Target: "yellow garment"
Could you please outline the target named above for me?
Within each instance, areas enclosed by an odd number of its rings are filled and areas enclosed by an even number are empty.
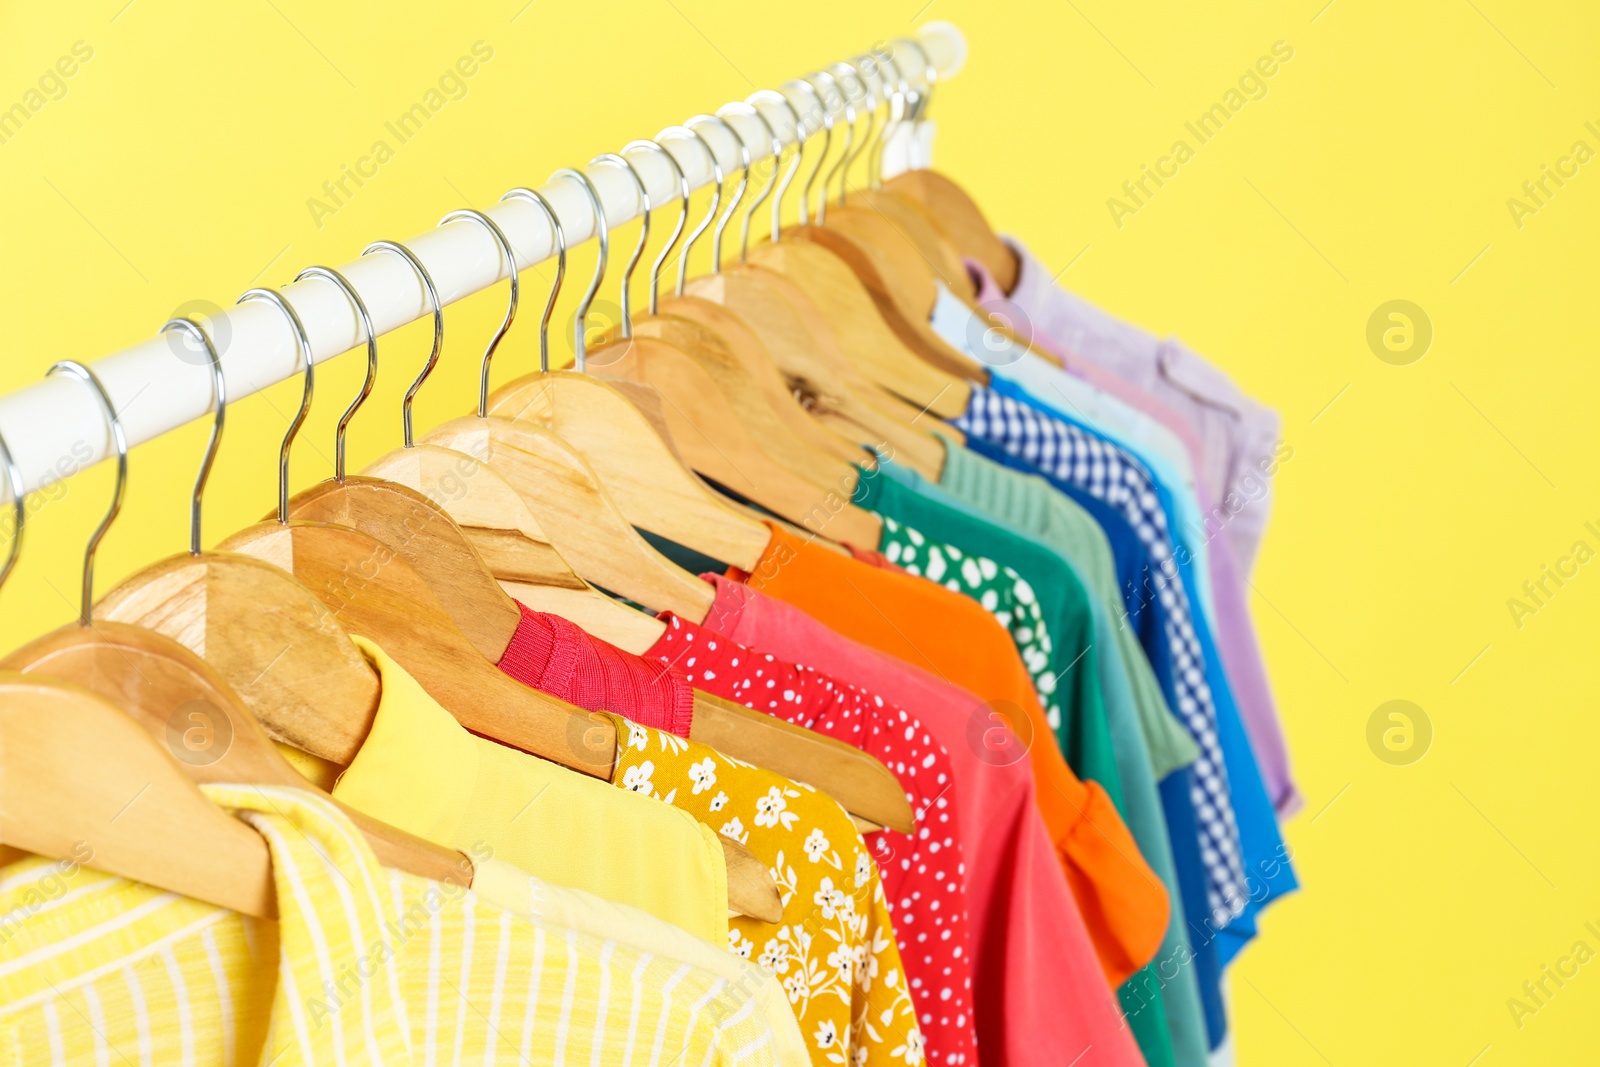
[[[274,745],[297,772],[309,782],[326,792],[332,791],[343,768],[338,764],[306,752],[286,743],[274,741]]]
[[[744,844],[767,864],[780,891],[784,912],[781,923],[771,924],[740,915],[730,919],[729,950],[748,960],[759,947],[758,964],[781,979],[817,1067],[888,1065],[912,1067],[923,1062],[924,1045],[904,973],[877,867],[847,813],[832,799],[809,786],[725,756],[705,746],[616,717],[620,751],[614,784],[682,809]]]
[[[303,1064],[516,1063],[740,1065],[759,1067],[772,1063],[770,1035],[751,998],[712,973],[551,923],[529,921],[481,901],[476,893],[382,868],[346,816],[316,795],[290,788],[221,785],[202,787],[217,804],[234,809],[267,839],[272,857],[280,920],[263,921],[90,869],[92,843],[74,864],[31,858],[0,871],[0,1062],[15,1064]]]
[[[684,812],[669,811],[624,795],[604,782],[470,734],[376,644],[358,636],[353,638],[382,677],[381,699],[373,725],[361,749],[332,791],[338,799],[386,823],[444,846],[475,853],[483,850],[545,880],[633,906],[720,945],[728,934],[726,868],[717,835]]]
[[[808,1067],[811,1059],[782,986],[772,974],[639,909],[608,901],[589,893],[548,883],[496,858],[476,859],[472,887],[482,900],[537,922],[548,922],[614,940],[628,947],[685,962],[730,981],[734,988],[753,997],[760,1017],[773,1033],[772,1054],[779,1067]]]

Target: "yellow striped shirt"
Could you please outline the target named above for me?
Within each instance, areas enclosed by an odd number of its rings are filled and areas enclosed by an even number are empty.
[[[495,908],[472,892],[382,868],[346,818],[322,798],[299,790],[245,786],[206,786],[207,794],[260,831],[271,849],[280,920],[270,923],[93,870],[93,842],[85,842],[74,861],[31,858],[0,870],[0,1063],[109,1065],[318,1064],[544,1063],[616,1067],[677,1064],[683,1067],[770,1067],[772,1034],[748,993],[716,974],[612,940]]]

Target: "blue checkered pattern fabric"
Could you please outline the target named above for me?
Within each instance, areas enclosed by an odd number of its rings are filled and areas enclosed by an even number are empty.
[[[1217,730],[1213,696],[1205,674],[1205,662],[1173,551],[1168,525],[1151,476],[1138,461],[1109,442],[993,390],[976,385],[966,412],[953,423],[966,434],[988,441],[1035,465],[1050,476],[1079,488],[1119,510],[1134,528],[1155,562],[1155,593],[1165,610],[1167,644],[1171,647],[1178,714],[1199,747],[1200,756],[1193,768],[1191,794],[1200,829],[1200,849],[1207,876],[1207,898],[1214,917],[1227,921],[1238,915],[1249,896],[1235,816]]]

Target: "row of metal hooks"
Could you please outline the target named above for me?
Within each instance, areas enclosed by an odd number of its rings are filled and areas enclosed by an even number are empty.
[[[762,189],[746,207],[740,223],[739,261],[745,263],[754,213],[771,197],[771,235],[778,239],[783,200],[803,162],[806,142],[821,132],[821,150],[802,187],[798,207],[800,223],[810,221],[809,200],[831,149],[835,110],[844,114],[844,148],[823,177],[814,212],[817,225],[825,221],[829,190],[837,178],[837,204],[844,205],[849,169],[865,154],[868,186],[881,185],[883,152],[897,127],[915,124],[926,114],[938,73],[920,43],[908,37],[893,40],[915,50],[924,65],[924,89],[907,81],[886,45],[789,83],[809,98],[819,118],[809,124],[783,93],[768,89],[661,131],[655,138],[630,141],[620,152],[594,156],[588,166],[612,165],[632,177],[641,217],[640,236],[624,270],[620,291],[620,334],[631,338],[631,277],[648,244],[654,203],[628,154],[646,151],[659,156],[674,174],[680,211],[672,234],[651,265],[648,310],[657,313],[660,274],[684,233],[690,209],[690,182],[663,140],[690,139],[707,155],[715,186],[707,211],[678,251],[675,293],[683,295],[690,251],[713,221],[712,271],[720,274],[724,233],[747,192],[753,159],[749,143],[723,116],[737,114],[756,119],[770,141],[773,166]],[[46,375],[66,374],[87,383],[97,395],[110,431],[117,462],[112,503],[85,546],[78,623],[91,625],[96,551],[124,504],[128,470],[128,440],[109,393],[92,368],[74,359],[55,363]],[[219,352],[203,325],[192,316],[169,319],[158,332],[180,331],[205,350],[212,377],[212,428],[190,499],[190,554],[201,554],[202,500],[224,429],[227,399]],[[267,301],[281,311],[293,336],[297,364],[303,363],[303,397],[280,445],[277,522],[288,524],[290,451],[311,407],[314,391],[314,364],[307,330],[292,304],[277,289],[251,288],[235,302]],[[292,280],[321,279],[340,288],[361,320],[368,367],[359,393],[338,419],[335,441],[335,479],[346,480],[346,435],[349,424],[372,391],[377,375],[377,335],[368,307],[353,285],[336,269],[319,265],[304,269]],[[433,279],[419,258],[401,242],[381,239],[366,246],[361,255],[385,253],[400,257],[413,269],[427,294],[433,321],[433,341],[428,360],[405,394],[401,409],[404,447],[414,446],[412,403],[439,361],[444,337],[443,305]],[[516,317],[521,289],[515,251],[501,226],[483,212],[465,207],[446,214],[438,226],[469,218],[489,231],[509,266],[509,299],[504,318],[487,345],[481,361],[477,416],[487,418],[491,360]],[[585,371],[587,317],[608,267],[610,228],[598,189],[582,170],[562,167],[549,180],[571,180],[582,186],[593,212],[598,251],[596,268],[576,311],[573,338],[576,370]],[[549,326],[566,274],[567,241],[555,209],[539,191],[517,186],[499,199],[534,203],[549,224],[557,251],[557,270],[539,322],[539,368],[549,371]],[[0,457],[10,490],[14,516],[12,535],[0,576],[1,588],[19,559],[26,515],[23,473],[0,434]],[[727,134],[739,150],[740,179],[725,208],[722,204],[727,175],[700,127],[713,125]],[[768,102],[786,109],[792,120],[795,137],[786,143],[755,104]],[[888,110],[881,125],[875,115],[884,105]],[[856,127],[863,116],[866,128],[857,136]]]

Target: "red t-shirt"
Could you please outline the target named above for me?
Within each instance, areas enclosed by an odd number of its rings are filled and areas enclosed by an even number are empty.
[[[956,786],[949,753],[911,714],[877,695],[808,667],[796,666],[666,612],[667,631],[645,655],[678,669],[694,687],[847,743],[878,758],[905,788],[918,824],[913,836],[886,829],[868,835],[892,914],[896,939],[931,1063],[952,1066],[976,1063],[965,862]]]
[[[1078,1060],[1078,1066],[1144,1062],[1126,1029],[1034,798],[1031,763],[1004,744],[990,745],[987,724],[975,744],[968,731],[979,698],[918,668],[843,637],[805,613],[728,578],[708,575],[718,594],[704,625],[754,649],[816,668],[876,694],[915,715],[947,750],[956,782],[957,820],[964,840],[979,1049],[982,1062],[1010,1067],[1044,1067]]]
[[[588,710],[605,710],[618,713],[641,725],[687,737],[693,720],[693,688],[680,674],[655,661],[635,656],[590,635],[573,623],[557,615],[534,611],[518,602],[522,618],[497,666],[506,674],[531,687]]]

